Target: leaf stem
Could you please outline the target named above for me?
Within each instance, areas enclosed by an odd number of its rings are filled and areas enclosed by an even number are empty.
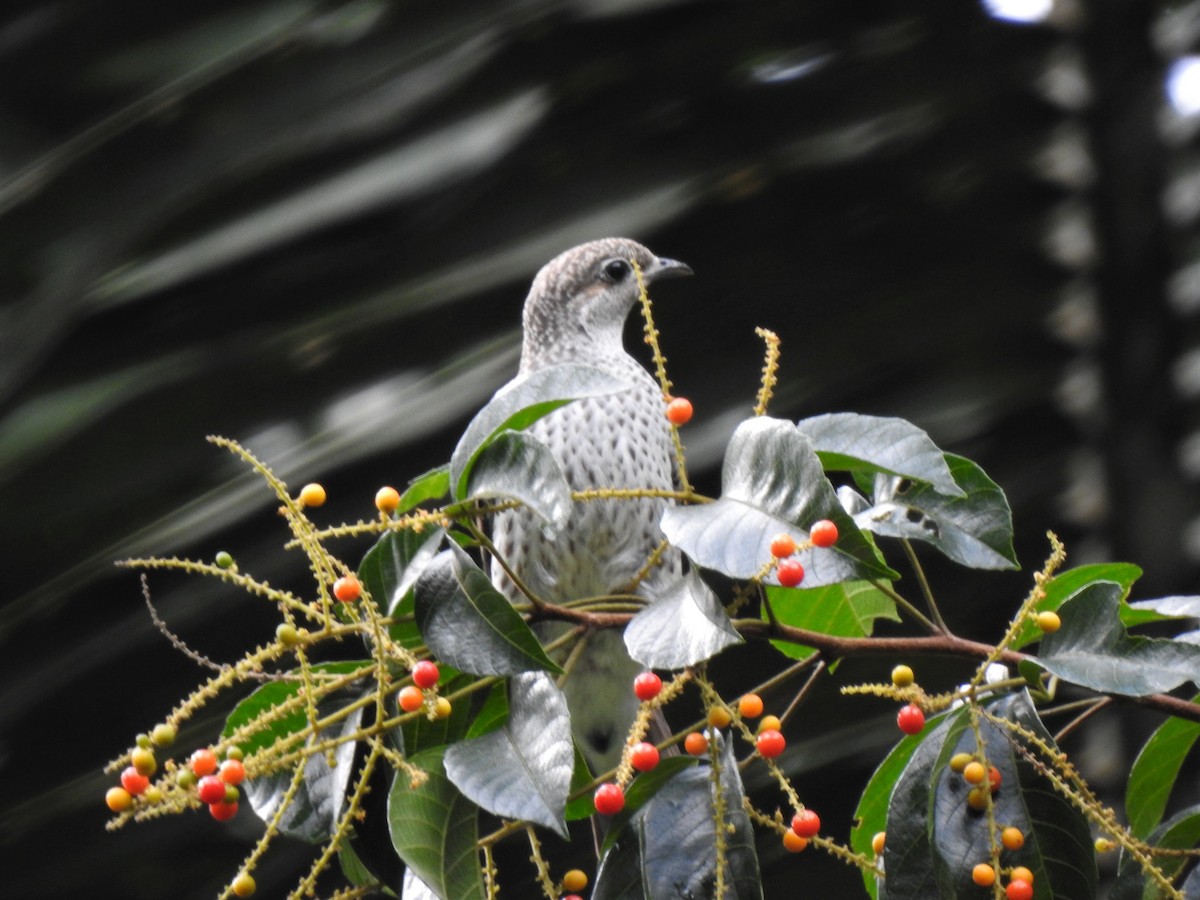
[[[927,578],[910,541],[903,537],[900,542],[907,558],[914,571],[937,631],[942,633],[949,634],[950,630],[943,619]]]

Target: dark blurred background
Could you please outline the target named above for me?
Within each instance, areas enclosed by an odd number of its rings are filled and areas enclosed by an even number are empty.
[[[673,379],[698,412],[683,434],[700,488],[713,493],[725,438],[752,407],[762,359],[756,324],[783,338],[781,382],[770,411],[790,419],[836,409],[909,417],[949,450],[975,458],[1009,494],[1025,572],[1009,576],[958,572],[925,555],[952,626],[971,636],[994,639],[1045,554],[1048,527],[1064,536],[1073,562],[1120,558],[1147,568],[1135,597],[1195,592],[1200,550],[1200,233],[1200,57],[1200,4],[1159,0],[842,0],[836,3],[704,0],[495,0],[489,3],[281,0],[193,3],[10,0],[0,15],[0,542],[5,588],[0,614],[0,856],[11,896],[212,896],[233,874],[256,830],[250,814],[225,827],[200,814],[106,833],[102,767],[206,675],[153,629],[133,574],[112,567],[125,556],[233,552],[242,568],[282,586],[306,585],[268,491],[205,434],[241,439],[294,487],[319,479],[331,493],[320,523],[371,517],[373,493],[446,460],[465,421],[515,370],[521,302],[533,273],[557,252],[586,239],[620,233],[691,264],[697,277],[660,286],[655,306]],[[844,838],[854,797],[895,736],[889,704],[837,699],[836,683],[884,676],[890,659],[846,665],[791,730],[788,764],[805,796]],[[270,610],[203,580],[157,576],[150,581],[163,616],[193,647],[226,661],[273,634]],[[1101,788],[1120,786],[1142,720],[1110,713],[1067,744]],[[770,898],[793,884],[853,897],[859,876],[817,853],[784,860],[771,841],[761,849]],[[281,896],[309,860],[308,848],[281,843],[257,872],[261,896]],[[733,688],[778,661],[759,646],[728,665]],[[937,688],[962,680],[963,665],[915,660],[921,680]],[[180,750],[208,740],[223,720],[216,707],[181,734]],[[338,547],[355,562],[367,544]]]

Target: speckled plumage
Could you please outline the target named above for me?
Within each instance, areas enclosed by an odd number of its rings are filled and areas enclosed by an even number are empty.
[[[675,461],[663,396],[657,381],[622,346],[622,326],[638,298],[637,279],[627,261],[636,260],[647,282],[666,275],[690,273],[685,265],[657,258],[637,242],[612,237],[575,247],[552,260],[536,276],[524,306],[524,337],[520,373],[570,361],[598,367],[631,385],[629,391],[576,401],[538,420],[528,430],[552,449],[572,488],[673,488]],[[520,578],[540,596],[555,603],[626,591],[663,538],[658,523],[668,499],[644,498],[576,502],[566,525],[558,534],[548,534],[533,514],[523,508],[497,514],[492,540]],[[611,766],[619,757],[621,740],[638,707],[630,684],[639,667],[628,658],[619,632],[596,633],[565,686],[576,735],[593,765]],[[634,590],[650,599],[680,574],[681,560],[673,548]],[[511,600],[520,596],[499,565],[493,562],[492,577]]]

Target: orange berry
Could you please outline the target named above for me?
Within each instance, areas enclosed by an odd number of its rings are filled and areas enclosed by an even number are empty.
[[[1024,835],[1020,828],[1010,826],[1003,829],[1001,833],[1001,842],[1004,847],[1009,850],[1016,850],[1021,848],[1024,844]]]
[[[991,865],[984,863],[979,863],[972,869],[972,879],[975,884],[982,887],[988,887],[994,884],[996,876],[995,872]]]
[[[666,414],[669,421],[676,426],[681,426],[689,422],[693,415],[693,407],[690,401],[685,398],[677,397],[669,401],[666,410]]]
[[[751,693],[740,698],[738,705],[739,714],[744,718],[756,718],[762,714],[764,707],[763,701],[759,695]]]
[[[809,845],[809,839],[800,836],[790,829],[783,834],[782,841],[785,848],[788,852],[797,853],[802,852]]]
[[[376,494],[374,502],[378,510],[385,515],[390,515],[398,508],[400,501],[400,494],[394,487],[386,486],[379,489]]]
[[[699,756],[707,753],[708,747],[708,739],[702,732],[692,732],[687,735],[684,742],[684,748],[689,755]]]
[[[124,787],[113,787],[106,792],[105,799],[106,804],[111,811],[118,813],[126,811],[133,804],[133,799],[130,793]]]
[[[245,777],[245,769],[243,763],[237,759],[226,759],[220,766],[218,772],[219,778],[226,784],[235,786],[241,784]]]
[[[240,898],[250,897],[255,893],[256,889],[255,879],[246,872],[241,872],[234,880],[231,885],[231,889],[234,895]]]
[[[776,535],[771,539],[770,546],[771,555],[777,558],[784,558],[790,556],[796,552],[796,543],[793,537],[789,534],[785,532]]]
[[[359,599],[362,590],[361,585],[356,576],[352,575],[347,575],[338,579],[333,586],[333,591],[334,595],[340,602],[347,603],[351,603]]]
[[[302,506],[317,507],[322,505],[326,502],[327,496],[326,492],[322,485],[315,483],[305,484],[299,494],[299,501]]]
[[[877,856],[883,853],[885,847],[886,833],[884,832],[877,832],[872,839],[872,850]]]
[[[1022,866],[1014,866],[1010,873],[1010,881],[1022,880],[1030,884],[1034,883],[1034,876],[1032,872],[1029,868]]]
[[[398,703],[401,709],[406,712],[414,712],[422,707],[424,703],[424,695],[420,688],[413,685],[408,685],[400,690],[397,697]]]
[[[989,793],[981,787],[975,787],[968,792],[967,799],[968,806],[975,811],[982,811],[986,809]]]
[[[729,725],[732,720],[731,712],[723,706],[714,706],[709,709],[707,717],[710,725],[716,728],[723,728]]]
[[[985,779],[987,772],[982,764],[976,760],[967,763],[962,771],[962,775],[965,781],[970,784],[975,785],[981,784]]]
[[[782,727],[781,721],[778,716],[768,715],[762,718],[757,729],[759,733],[768,730],[773,730],[780,731]]]
[[[202,777],[213,774],[218,769],[218,760],[215,752],[208,748],[202,748],[195,751],[190,758],[190,765],[193,772],[197,777]]]
[[[588,879],[586,873],[579,869],[572,869],[565,873],[562,880],[562,886],[564,890],[575,892],[582,891],[587,887]]]
[[[991,766],[988,773],[989,787],[992,793],[996,793],[1000,788],[1002,781],[1002,776],[997,767]]]
[[[820,520],[812,525],[810,532],[810,539],[815,547],[826,548],[832,546],[837,540],[839,535],[837,527],[831,520]]]

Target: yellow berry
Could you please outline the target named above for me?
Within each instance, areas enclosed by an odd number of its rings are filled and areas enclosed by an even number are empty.
[[[891,674],[891,678],[894,685],[899,688],[907,687],[913,684],[915,676],[913,670],[907,665],[901,664],[894,667]]]
[[[149,803],[159,803],[163,798],[162,790],[156,786],[152,785],[147,788],[143,794],[144,799]]]
[[[991,865],[984,863],[979,863],[972,869],[972,879],[976,885],[983,887],[990,887],[995,881],[995,872]]]
[[[390,515],[398,508],[400,501],[400,497],[399,493],[396,489],[389,486],[385,486],[377,491],[375,498],[375,504],[378,510],[386,515]]]
[[[751,693],[745,695],[739,699],[738,707],[739,713],[743,718],[756,718],[762,714],[764,706],[761,696]]]
[[[128,791],[121,787],[113,787],[106,792],[105,799],[106,804],[111,811],[119,813],[129,809],[133,802],[132,796]]]
[[[296,645],[300,640],[299,633],[295,626],[285,622],[277,626],[276,631],[276,638],[283,647],[291,647]]]
[[[798,853],[803,851],[809,845],[809,839],[799,836],[789,828],[783,835],[782,842],[786,850],[793,853]]]
[[[778,716],[770,715],[762,717],[757,730],[760,733],[767,730],[781,730],[781,721]]]
[[[1036,621],[1038,628],[1043,632],[1048,634],[1056,632],[1061,626],[1061,620],[1058,614],[1052,611],[1044,611],[1037,614]]]
[[[723,728],[729,725],[732,719],[730,712],[724,706],[712,706],[708,712],[708,723],[712,726],[718,728]]]
[[[873,836],[871,845],[873,851],[877,856],[883,853],[885,846],[886,833],[881,831],[877,833]]]
[[[151,734],[151,739],[154,745],[161,747],[168,747],[175,741],[176,735],[176,730],[173,726],[164,723],[155,726]]]
[[[983,811],[987,805],[989,794],[987,790],[981,787],[977,787],[972,789],[968,792],[967,799],[968,806],[975,811]]]
[[[949,765],[950,769],[956,773],[962,773],[966,767],[974,758],[972,754],[964,752],[960,752],[953,755],[950,760]]]
[[[1010,876],[1010,880],[1022,880],[1030,884],[1034,883],[1034,876],[1031,870],[1023,866],[1015,866],[1011,871]]]
[[[450,701],[444,697],[439,696],[434,703],[434,714],[437,719],[444,719],[449,717],[452,712],[452,706]]]
[[[318,507],[324,504],[327,498],[326,492],[322,485],[315,483],[311,483],[304,486],[301,490],[299,496],[301,506]]]
[[[564,890],[571,892],[578,892],[584,890],[588,883],[588,877],[581,869],[572,869],[565,873],[562,880],[562,886]]]
[[[977,785],[982,783],[986,777],[987,772],[984,766],[978,760],[973,760],[967,764],[962,771],[962,776],[966,782],[973,785]]]
[[[248,873],[242,871],[234,880],[231,886],[232,891],[236,897],[242,898],[251,896],[255,893],[256,885],[254,878]]]
[[[1001,842],[1006,849],[1011,850],[1016,850],[1021,848],[1024,844],[1024,834],[1020,829],[1013,826],[1010,826],[1003,829],[1001,833]]]
[[[157,770],[157,763],[153,752],[146,748],[138,747],[131,752],[131,764],[141,775],[150,776]]]
[[[1095,840],[1094,845],[1096,852],[1101,853],[1105,853],[1112,852],[1116,847],[1116,843],[1109,839],[1101,837]]]

